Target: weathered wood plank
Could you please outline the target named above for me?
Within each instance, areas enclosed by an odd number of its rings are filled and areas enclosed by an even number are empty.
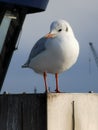
[[[50,93],[46,94],[25,94],[9,95],[3,94],[5,95],[0,95],[0,130],[98,130],[98,94],[91,93],[85,94],[75,93],[77,94],[71,93]]]
[[[47,128],[47,113],[46,115],[47,108],[46,99],[47,99],[45,94],[23,94],[21,95],[0,95],[0,130],[46,130]]]

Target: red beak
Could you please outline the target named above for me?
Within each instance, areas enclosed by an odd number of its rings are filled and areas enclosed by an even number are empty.
[[[54,34],[48,33],[45,37],[48,38],[52,38],[56,35]]]

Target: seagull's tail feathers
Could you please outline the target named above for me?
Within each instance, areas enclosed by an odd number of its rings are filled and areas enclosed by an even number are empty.
[[[28,68],[29,65],[26,63],[20,67],[24,68]]]

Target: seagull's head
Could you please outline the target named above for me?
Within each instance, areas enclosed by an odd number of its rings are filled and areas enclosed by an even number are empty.
[[[59,36],[63,34],[64,35],[74,35],[71,27],[68,22],[67,22],[64,20],[60,20],[52,22],[51,26],[50,27],[50,32],[44,37],[49,38],[53,38],[57,36]]]

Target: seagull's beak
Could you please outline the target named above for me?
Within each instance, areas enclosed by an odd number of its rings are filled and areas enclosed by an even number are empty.
[[[51,38],[55,37],[55,34],[51,33],[49,33],[44,36],[47,38]]]

